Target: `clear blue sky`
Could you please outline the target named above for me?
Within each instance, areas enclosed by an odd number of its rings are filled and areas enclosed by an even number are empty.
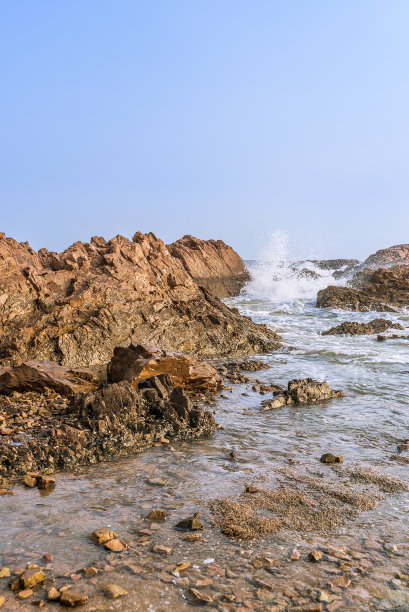
[[[61,250],[77,239],[88,240],[93,234],[108,237],[121,233],[130,236],[137,230],[153,231],[169,243],[188,232],[203,238],[223,238],[247,258],[256,255],[271,230],[287,231],[296,253],[306,255],[310,249],[318,256],[364,256],[379,248],[409,240],[409,0],[3,0],[0,4],[0,114],[1,118],[0,159],[1,230],[34,246]]]

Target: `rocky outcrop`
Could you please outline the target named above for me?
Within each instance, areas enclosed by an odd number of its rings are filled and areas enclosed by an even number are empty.
[[[172,244],[168,245],[169,253],[180,260],[186,270],[192,277],[198,285],[203,287],[217,297],[222,298],[238,295],[244,284],[250,279],[243,261],[233,249],[220,240],[203,240],[187,235]]]
[[[313,264],[320,269],[327,270],[339,270],[344,267],[352,268],[357,265],[359,261],[355,259],[331,259],[327,260],[304,260],[309,261]]]
[[[286,405],[291,405],[308,404],[335,398],[343,397],[344,393],[340,390],[333,390],[326,381],[321,383],[311,378],[305,379],[296,379],[289,381],[287,389],[281,394],[273,400],[267,400],[262,403],[263,411],[267,411],[280,408]]]
[[[138,388],[139,383],[145,379],[164,374],[169,375],[173,384],[190,391],[214,391],[221,387],[223,381],[215,369],[209,364],[187,355],[173,352],[167,352],[155,347],[131,344],[128,348],[116,347],[113,356],[107,367],[107,374],[108,382],[112,383],[124,380],[130,382],[133,387]]]
[[[323,332],[322,335],[368,335],[379,334],[390,328],[402,330],[404,329],[402,325],[383,318],[377,318],[367,323],[351,322],[347,321],[337,326],[335,326]]]
[[[101,390],[85,393],[77,393],[65,401],[55,396],[51,406],[33,393],[28,394],[31,399],[30,420],[22,416],[28,408],[24,397],[1,397],[0,409],[8,425],[6,434],[0,435],[0,479],[11,479],[28,472],[42,472],[49,469],[56,470],[71,469],[80,465],[94,463],[117,457],[130,455],[164,439],[169,440],[179,439],[188,440],[211,435],[215,429],[214,416],[191,402],[180,387],[174,387],[169,376],[165,374],[142,381],[136,389],[127,381],[104,386]]]
[[[178,257],[172,256],[165,244],[153,234],[136,233],[131,241],[121,235],[107,241],[100,237],[93,237],[89,243],[76,242],[61,254],[42,249],[36,253],[27,243],[20,243],[0,233],[0,362],[4,365],[18,364],[30,360],[50,360],[65,365],[85,366],[107,363],[116,346],[127,346],[132,342],[160,346],[166,350],[174,350],[202,356],[240,355],[267,352],[279,347],[280,337],[264,325],[258,325],[225,305],[195,282]]]
[[[22,392],[31,391],[41,392],[46,389],[52,389],[62,395],[70,396],[82,391],[87,392],[95,390],[102,386],[102,378],[96,371],[89,368],[79,368],[63,366],[47,361],[29,361],[18,366],[0,367],[0,394],[8,394],[14,391]]]
[[[319,308],[336,308],[344,310],[364,312],[376,311],[381,312],[399,312],[399,309],[385,302],[369,296],[362,291],[352,288],[335,286],[331,285],[325,289],[318,291],[316,305]]]
[[[409,264],[409,244],[402,244],[400,245],[395,245],[385,249],[379,250],[375,253],[369,256],[364,262],[364,266],[376,269],[386,267],[392,265]]]

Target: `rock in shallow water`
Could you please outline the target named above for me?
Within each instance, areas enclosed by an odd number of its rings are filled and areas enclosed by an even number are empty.
[[[390,328],[402,330],[404,329],[402,325],[383,318],[377,318],[367,323],[351,322],[348,321],[322,332],[322,335],[369,335],[378,334],[385,331]]]

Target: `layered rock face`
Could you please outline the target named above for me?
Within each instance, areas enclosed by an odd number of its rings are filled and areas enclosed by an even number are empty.
[[[196,282],[217,297],[222,298],[238,295],[244,284],[250,279],[243,261],[233,249],[220,240],[212,240],[204,241],[188,235],[168,246],[169,252],[181,261],[184,267]]]
[[[197,284],[185,268],[180,258],[172,256],[165,244],[153,234],[136,233],[132,241],[120,235],[108,241],[96,236],[88,243],[76,242],[61,254],[42,249],[36,253],[27,243],[20,243],[0,233],[0,361],[3,365],[18,364],[28,360],[49,360],[73,366],[86,366],[108,362],[116,345],[128,346],[131,342],[158,345],[165,350],[174,350],[202,356],[238,355],[271,351],[278,347],[280,338],[266,326],[255,324],[248,318],[229,308]]]
[[[400,308],[409,305],[409,245],[398,245],[377,252],[366,259],[362,266],[356,267],[354,275],[348,287],[330,286],[318,293],[317,300],[317,307],[330,307],[356,311],[399,312]]]

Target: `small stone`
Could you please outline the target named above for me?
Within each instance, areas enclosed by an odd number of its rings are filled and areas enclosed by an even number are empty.
[[[309,553],[308,556],[309,561],[315,562],[319,562],[321,561],[323,556],[322,552],[318,550],[314,550]]]
[[[234,450],[232,450],[229,455],[233,460],[237,460],[238,459],[237,454]]]
[[[187,518],[180,521],[176,524],[175,528],[177,529],[196,530],[200,530],[204,527],[202,522],[198,519],[196,515],[192,518]]]
[[[295,561],[299,560],[301,555],[297,548],[294,548],[290,557],[291,562],[292,561]]]
[[[245,488],[246,492],[252,494],[256,493],[260,491],[260,489],[253,485],[249,484],[247,484]]]
[[[53,555],[51,553],[47,553],[43,555],[43,558],[47,563],[51,563],[53,560]]]
[[[192,565],[189,563],[184,562],[176,566],[172,571],[172,573],[179,573],[186,570],[187,569]]]
[[[45,572],[41,570],[35,569],[30,569],[26,571],[21,575],[20,580],[21,586],[27,589],[33,587],[41,582],[45,580],[46,576]]]
[[[106,596],[112,599],[116,599],[128,595],[128,592],[124,589],[118,585],[114,584],[109,584],[104,587],[104,591]]]
[[[38,488],[46,490],[54,488],[56,483],[56,479],[54,477],[50,476],[46,476],[40,475],[37,480],[38,480]]]
[[[160,443],[163,444],[169,444],[170,442],[170,440],[164,437],[163,436],[160,440]]]
[[[130,547],[120,540],[116,538],[105,542],[104,547],[106,547],[104,548],[113,552],[121,552]]]
[[[10,569],[6,567],[4,567],[0,569],[0,578],[10,577]]]
[[[164,521],[166,517],[167,511],[164,509],[159,508],[153,510],[148,514],[147,518],[154,521]]]
[[[335,587],[342,588],[347,588],[351,585],[351,581],[347,576],[341,575],[336,577],[335,577],[333,581],[331,583],[331,588]]]
[[[149,484],[153,486],[161,486],[159,487],[165,486],[168,484],[166,480],[159,478],[148,478],[150,479],[146,479],[147,484]]]
[[[205,593],[203,593],[198,590],[194,588],[190,588],[189,591],[196,601],[202,604],[206,604],[214,602],[211,596]]]
[[[61,595],[61,594],[55,587],[51,587],[47,592],[47,593],[46,597],[48,601],[55,601],[60,599]]]
[[[14,429],[5,427],[1,427],[3,428],[0,428],[0,435],[11,435],[14,431]]]
[[[89,578],[95,576],[98,572],[99,570],[96,568],[92,566],[91,567],[85,568],[83,571],[85,576]]]
[[[0,596],[0,608],[5,602],[5,596]]]
[[[341,463],[343,462],[343,456],[339,455],[334,455],[330,453],[326,453],[321,456],[320,461],[321,462],[326,464]]]
[[[18,596],[21,599],[26,599],[31,596],[33,595],[33,590],[29,588],[19,591]]]
[[[31,476],[28,474],[27,473],[24,477],[24,484],[28,487],[33,488],[37,486],[37,480],[36,478]]]
[[[83,604],[87,603],[88,599],[87,595],[82,593],[73,591],[70,589],[63,592],[60,599],[61,604],[71,607],[76,607]]]
[[[318,600],[325,603],[330,603],[332,600],[331,596],[328,592],[324,590],[320,590],[318,593]]]
[[[117,538],[117,534],[114,532],[106,528],[96,529],[92,534],[91,539],[99,545],[101,545],[110,540]]]
[[[165,571],[161,571],[161,581],[167,584],[168,584],[172,583],[173,579],[172,575],[169,573]]]
[[[160,545],[154,545],[152,549],[153,552],[164,555],[168,555],[172,553],[172,548]]]
[[[204,541],[201,533],[194,533],[192,534],[187,534],[183,539],[189,542],[198,541]]]

